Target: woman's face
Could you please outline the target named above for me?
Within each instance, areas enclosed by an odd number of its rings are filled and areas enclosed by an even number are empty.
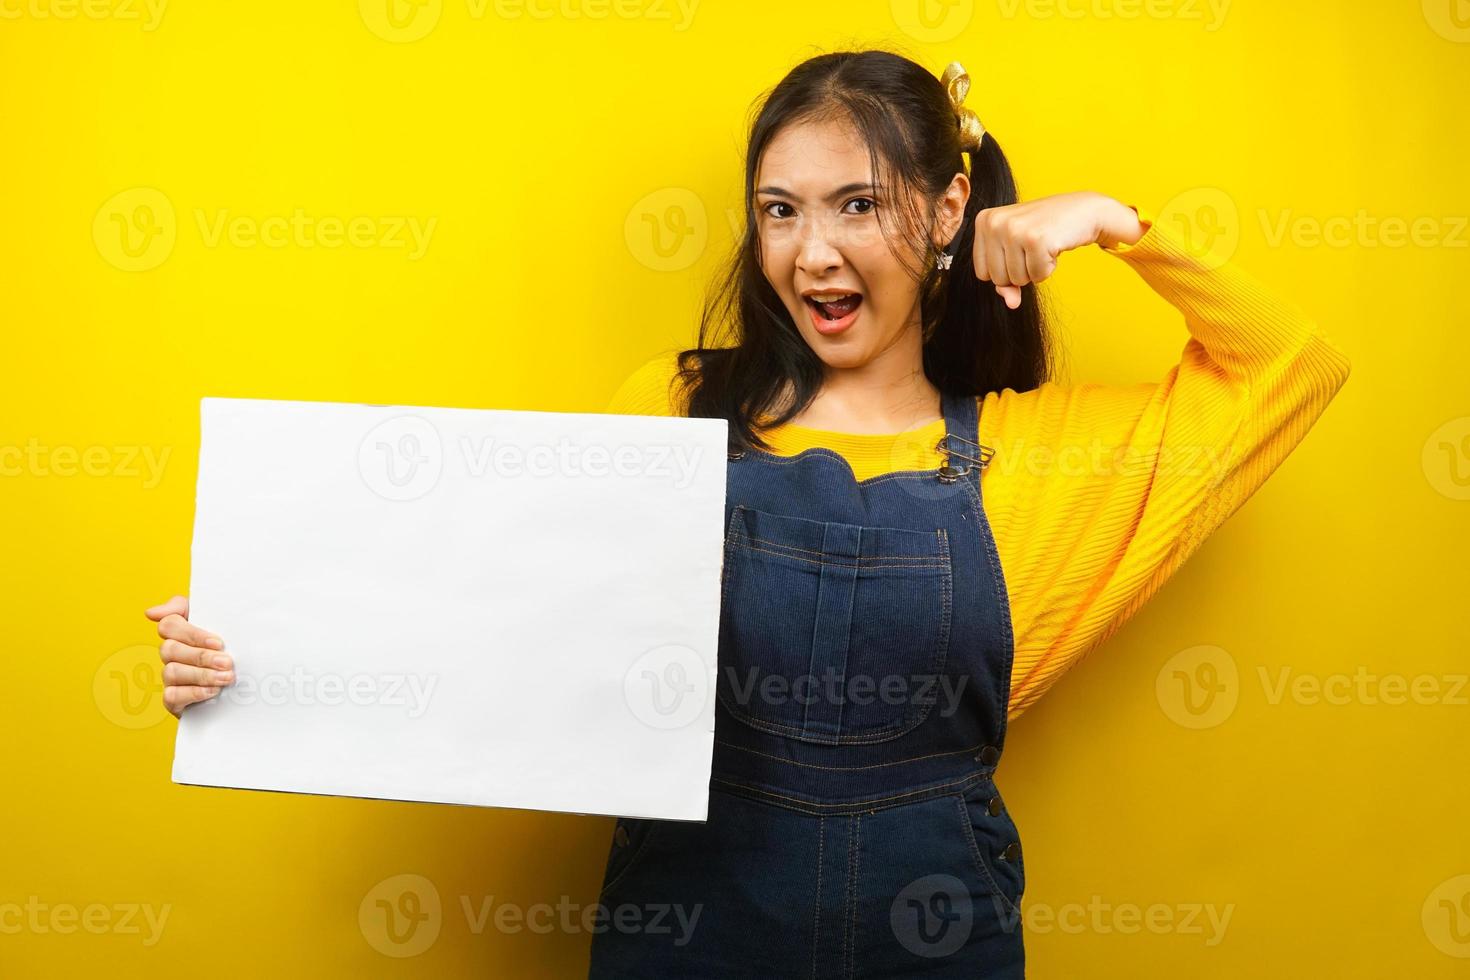
[[[766,147],[757,169],[755,208],[762,269],[789,312],[805,341],[830,368],[858,368],[905,344],[920,351],[918,285],[892,252],[913,248],[899,242],[890,247],[877,218],[877,209],[886,209],[890,233],[902,225],[894,202],[876,197],[868,148],[855,128],[846,120],[792,124],[779,132]],[[823,309],[817,300],[834,301]]]

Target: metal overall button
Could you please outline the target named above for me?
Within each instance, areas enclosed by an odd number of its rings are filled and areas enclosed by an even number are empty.
[[[996,896],[1005,907],[1005,915],[1012,916],[1019,914],[1019,906],[1025,887],[1024,865],[1020,858],[1019,834],[1003,807],[996,813],[1000,795],[987,781],[980,781],[960,794],[960,831],[969,849],[973,867],[983,890]]]
[[[974,759],[986,765],[993,765],[998,762],[1000,755],[999,749],[993,745],[985,745]]]
[[[661,821],[645,819],[619,818],[613,834],[613,845],[610,849],[604,872],[601,894],[605,895],[618,884],[624,881],[631,872],[647,860],[650,853],[656,849],[656,845],[650,847],[650,842],[658,837]]]
[[[996,451],[992,448],[981,444],[956,433],[950,432],[941,437],[934,448],[945,455],[945,459],[937,473],[937,479],[944,483],[953,483],[961,476],[965,476],[975,467],[984,470]],[[950,447],[949,442],[952,438],[977,449],[978,455],[972,455]],[[969,464],[962,469],[956,469],[951,460],[956,459],[964,460]]]

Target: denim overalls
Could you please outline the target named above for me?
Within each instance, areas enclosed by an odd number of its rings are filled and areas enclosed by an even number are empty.
[[[980,492],[980,472],[991,451],[979,446],[976,398],[945,394],[945,464],[937,470],[891,472],[858,482],[846,460],[828,448],[811,448],[789,458],[751,449],[729,456],[711,792],[707,822],[620,819],[615,829],[600,899],[607,912],[593,938],[590,978],[839,978],[913,976],[979,979],[1025,976],[1019,905],[1025,882],[1019,836],[993,781],[1005,737],[1013,646],[1007,594]]]

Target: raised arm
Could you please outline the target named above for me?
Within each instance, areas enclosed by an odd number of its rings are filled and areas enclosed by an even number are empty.
[[[1131,266],[1154,291],[1179,310],[1190,335],[1179,362],[1158,381],[1124,385],[1046,383],[1034,391],[991,393],[982,400],[981,441],[998,450],[983,479],[986,501],[1009,591],[1017,651],[1009,713],[1017,715],[1136,612],[1207,538],[1257,490],[1299,442],[1348,378],[1349,360],[1304,313],[1273,295],[1242,269],[1228,261],[1218,265],[1193,256],[1184,241],[1135,206],[1146,231],[1135,243],[1098,246]]]

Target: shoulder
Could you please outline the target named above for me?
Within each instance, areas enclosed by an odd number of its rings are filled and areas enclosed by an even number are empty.
[[[670,350],[644,361],[626,376],[608,403],[605,412],[613,414],[672,416],[681,414],[676,382],[679,374],[678,352]]]

